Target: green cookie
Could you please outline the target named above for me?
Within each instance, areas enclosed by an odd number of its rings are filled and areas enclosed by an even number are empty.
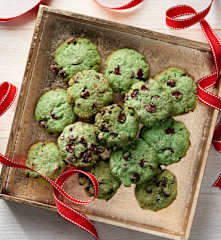
[[[58,145],[63,158],[67,162],[77,167],[82,168],[89,168],[96,164],[99,158],[99,153],[103,152],[104,150],[98,146],[97,138],[96,137],[96,133],[98,130],[94,125],[86,123],[81,122],[77,122],[73,124],[66,126],[61,134],[58,139]]]
[[[91,42],[90,40],[83,38],[70,38],[59,46],[56,51],[55,56],[55,62],[57,63],[58,67],[60,70],[58,74],[66,81],[67,81],[73,76],[77,73],[83,70],[87,70],[92,69],[96,71],[100,70],[99,69],[99,66],[101,62],[101,58],[97,49],[96,45]]]
[[[159,163],[162,165],[169,165],[173,163],[178,162],[186,153],[190,145],[190,133],[182,122],[175,121],[175,120],[171,118],[160,122],[149,129],[147,128],[143,128],[141,133],[141,137],[156,150],[160,160]]]
[[[106,107],[102,109],[101,113],[97,113],[95,120],[95,124],[99,129],[98,140],[99,138],[100,142],[108,148],[113,147],[122,147],[128,145],[134,141],[137,135],[139,128],[139,124],[135,113],[133,109],[125,108],[124,110],[122,106],[115,104]]]
[[[109,166],[109,162],[100,161],[97,166],[96,166],[90,171],[97,179],[99,184],[99,188],[98,199],[101,199],[108,200],[114,196],[121,184],[120,180],[116,177],[112,175]],[[79,183],[85,187],[85,191],[90,195],[88,196],[93,196],[94,194],[94,188],[92,182],[83,174],[79,176]]]
[[[38,142],[30,147],[27,157],[26,166],[38,171],[41,175],[45,176],[54,180],[63,172],[65,168],[65,164],[63,160],[56,144],[52,142]],[[46,181],[36,173],[28,170],[25,170],[26,174],[33,178],[37,178],[43,183],[47,182]]]
[[[155,79],[159,81],[170,93],[173,101],[173,108],[172,115],[176,116],[190,111],[195,109],[197,102],[197,87],[194,81],[184,70],[177,68],[168,68],[159,74],[155,76]]]
[[[134,109],[137,114],[140,121],[142,123],[147,127],[151,127],[155,122],[166,118],[170,116],[173,107],[171,97],[168,91],[163,88],[156,80],[151,79],[145,83],[140,81],[132,85],[131,89],[127,95],[126,93],[125,100],[125,104],[126,106]]]
[[[67,89],[68,98],[68,102],[74,106],[74,113],[80,117],[78,118],[86,120],[89,119],[98,112],[105,106],[112,102],[113,92],[109,85],[108,81],[104,78],[103,74],[96,72],[92,70],[85,70],[75,75],[75,77],[69,82],[71,86]]]
[[[177,182],[176,178],[171,172],[167,170],[163,170],[153,181],[147,182],[144,183],[136,186],[135,191],[135,195],[138,202],[141,208],[148,210],[157,211],[167,207],[176,199],[177,193]]]
[[[54,133],[57,132],[61,132],[64,128],[66,126],[72,123],[75,119],[76,118],[72,108],[67,102],[67,94],[65,90],[61,89],[55,89],[57,90],[52,90],[42,95],[38,101],[35,111],[35,120],[39,122],[41,126],[43,126],[46,130],[46,131]]]
[[[138,52],[134,50],[125,48],[126,49],[120,49],[110,54],[106,61],[105,75],[109,81],[111,86],[115,92],[118,92],[124,94],[130,89],[131,85],[141,80],[146,80],[149,76],[149,65],[147,64],[144,56]]]
[[[156,174],[158,170],[158,158],[155,151],[151,146],[147,144],[141,139],[137,139],[133,144],[129,146],[122,150],[114,151],[111,153],[110,162],[111,173],[120,179],[124,186],[129,187],[133,184],[139,184],[152,179]]]

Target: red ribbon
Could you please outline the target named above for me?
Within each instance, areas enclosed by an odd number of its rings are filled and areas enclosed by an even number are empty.
[[[17,15],[11,14],[15,16],[4,17],[0,17],[0,22],[4,22],[13,20],[27,13],[33,9],[39,6],[43,1],[44,0],[35,0],[35,2],[34,0],[32,4],[29,3],[28,6],[27,6],[23,8],[24,3],[21,5],[19,6],[22,6],[21,13],[15,14]],[[4,8],[1,10],[0,8],[0,15],[4,13],[4,11],[11,12],[12,7],[10,2],[9,0],[5,0],[4,5],[3,3]]]
[[[127,1],[119,6],[119,4],[112,4],[114,5],[116,5],[116,7],[110,7],[110,5],[108,5],[109,4],[112,3],[111,0],[95,0],[95,2],[96,2],[102,7],[113,10],[124,10],[132,8],[136,6],[145,0],[130,0],[129,2]],[[107,4],[107,1],[108,3],[108,4]]]
[[[221,44],[219,39],[213,31],[210,26],[205,19],[204,19],[210,10],[211,6],[212,6],[213,0],[211,1],[208,7],[202,11],[198,13],[190,6],[186,5],[179,5],[171,8],[167,10],[166,15],[166,23],[170,28],[175,29],[183,29],[193,25],[198,22],[200,22],[203,31],[209,43],[212,53],[214,63],[216,71],[209,75],[205,76],[198,81],[198,96],[199,100],[210,107],[221,111],[221,98],[217,95],[207,90],[210,86],[217,85],[220,77],[221,63]],[[214,146],[217,151],[221,152],[221,121],[216,127],[214,132],[213,141]],[[221,174],[219,177],[213,185],[213,186],[221,188]],[[180,18],[183,16],[189,16],[186,18]]]
[[[78,226],[86,231],[91,234],[94,238],[98,240],[99,237],[95,228],[91,221],[83,214],[71,207],[64,203],[60,198],[62,196],[69,200],[71,202],[75,204],[87,204],[93,201],[97,197],[99,189],[99,185],[97,180],[91,173],[80,170],[76,168],[70,168],[60,175],[55,181],[42,175],[36,171],[22,164],[13,161],[0,153],[0,163],[6,166],[16,168],[27,169],[33,171],[37,173],[52,185],[54,192],[54,197],[58,213],[64,218],[70,222]],[[87,201],[83,201],[76,199],[70,195],[66,192],[65,192],[63,187],[66,180],[72,175],[77,173],[81,173],[87,176],[92,182],[94,186],[95,192],[93,198]],[[7,111],[7,109],[11,106],[15,99],[17,91],[16,87],[9,83],[5,82],[0,85],[0,116]]]

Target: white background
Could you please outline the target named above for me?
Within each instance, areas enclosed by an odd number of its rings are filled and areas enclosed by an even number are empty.
[[[88,234],[82,231],[68,223],[55,213],[7,202],[0,200],[0,240],[67,240],[80,240],[91,239]],[[145,0],[142,6],[133,11],[122,13],[111,12],[103,9],[96,5],[93,0],[52,0],[44,2],[53,7],[65,9],[76,12],[140,27],[195,40],[206,42],[198,24],[189,29],[176,31],[170,30],[165,26],[165,12],[167,8],[179,3],[191,3],[198,11],[209,4],[209,0],[191,0],[185,1],[173,0]],[[36,17],[37,11],[33,11],[13,22],[7,23],[0,23],[0,81],[9,81],[20,87],[24,71]],[[208,162],[202,186],[190,239],[193,240],[221,240],[221,191],[210,187],[221,171],[221,154],[216,152],[211,146]],[[102,240],[160,240],[161,238],[137,232],[100,223],[95,223]],[[6,148],[7,143],[15,108],[15,104],[0,120],[0,152],[4,153]],[[215,0],[213,7],[207,19],[217,34],[221,37],[221,1]]]

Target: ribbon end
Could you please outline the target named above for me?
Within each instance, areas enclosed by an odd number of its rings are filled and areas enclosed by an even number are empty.
[[[216,181],[213,183],[212,187],[216,187],[220,189],[221,191],[221,174],[220,174]]]

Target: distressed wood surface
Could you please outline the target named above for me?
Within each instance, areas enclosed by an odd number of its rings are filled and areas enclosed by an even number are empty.
[[[60,217],[56,217],[53,213],[46,212],[42,210],[19,206],[0,201],[0,235],[1,239],[38,239],[41,237],[43,239],[87,239],[87,235],[66,223]],[[206,42],[198,25],[184,31],[172,31],[167,29],[164,23],[164,14],[166,9],[171,5],[171,1],[166,1],[152,0],[145,0],[143,6],[131,12],[120,14],[101,9],[92,0],[84,0],[84,2],[58,0],[56,1],[50,1],[50,6],[63,8],[80,13],[141,27],[192,39]],[[11,81],[18,86],[20,86],[24,70],[32,34],[34,20],[36,16],[36,11],[27,15],[18,21],[10,23],[0,24],[0,31],[1,35],[0,42],[0,47],[1,53],[0,58],[1,80]],[[221,170],[220,155],[211,148],[209,155],[208,164],[205,175],[191,235],[191,240],[217,239],[221,238],[220,222],[221,216],[219,213],[221,209],[221,193],[216,189],[211,188],[211,185]],[[138,240],[147,239],[162,239],[157,237],[99,223],[95,223],[101,235],[102,239],[134,239]],[[0,120],[0,151],[4,153],[15,108],[15,104]],[[221,10],[221,3],[216,0],[213,9],[208,17],[209,22],[220,36],[221,32],[218,28],[221,21],[218,17],[219,10]],[[197,1],[195,0],[193,4],[197,9],[201,9],[209,1]],[[43,224],[43,220],[47,223],[47,227]],[[173,1],[173,4],[177,3],[181,1]],[[192,1],[184,1],[187,3]]]

